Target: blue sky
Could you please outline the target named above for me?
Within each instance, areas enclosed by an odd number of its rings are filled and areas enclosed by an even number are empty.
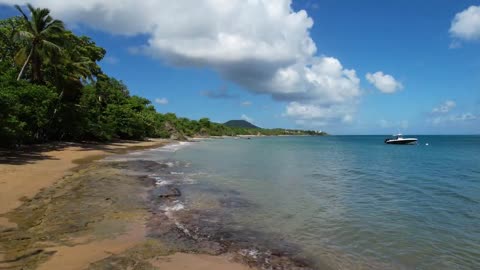
[[[398,131],[410,134],[480,134],[480,22],[475,21],[476,15],[480,16],[480,3],[476,1],[447,0],[423,1],[358,1],[318,0],[278,1],[290,8],[264,20],[258,6],[237,3],[235,13],[223,14],[225,7],[211,6],[211,1],[181,1],[177,4],[165,4],[162,12],[137,13],[132,9],[121,10],[115,7],[115,1],[102,9],[95,0],[91,0],[79,11],[53,0],[31,1],[34,5],[51,8],[53,15],[65,21],[76,33],[91,36],[97,44],[107,49],[108,54],[101,64],[106,73],[124,81],[132,92],[152,100],[159,112],[174,112],[178,115],[196,119],[207,116],[214,121],[222,122],[232,119],[250,119],[257,125],[270,128],[279,127],[323,130],[335,134],[390,134]],[[234,44],[246,42],[245,48],[218,46],[216,41],[204,41],[216,33],[233,33]],[[1,18],[17,14],[15,10],[7,6],[0,6]],[[175,17],[175,11],[182,11],[192,17],[184,19]],[[452,30],[452,21],[460,12],[457,28]],[[310,82],[309,72],[324,83]],[[276,3],[265,9],[277,11]],[[7,4],[23,1],[0,0]],[[157,30],[167,23],[173,23],[170,27]],[[313,40],[315,51],[309,43],[304,40]],[[90,1],[97,10],[87,8]],[[119,14],[127,15],[119,22]],[[355,75],[350,76],[349,70],[355,70]],[[296,18],[292,19],[290,13],[296,13]],[[278,47],[286,50],[275,51]]]

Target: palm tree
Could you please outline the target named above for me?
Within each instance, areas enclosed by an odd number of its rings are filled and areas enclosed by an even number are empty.
[[[31,19],[24,13],[20,6],[16,5],[17,10],[22,14],[24,23],[25,30],[17,31],[16,38],[25,45],[19,52],[17,55],[23,58],[26,56],[22,68],[16,80],[20,80],[27,66],[31,61],[32,67],[33,82],[42,82],[41,68],[42,62],[42,57],[48,57],[48,52],[55,51],[60,51],[60,46],[56,44],[55,39],[57,34],[65,31],[63,22],[59,20],[55,20],[49,15],[50,11],[46,9],[35,8],[29,4],[27,6],[31,13]]]

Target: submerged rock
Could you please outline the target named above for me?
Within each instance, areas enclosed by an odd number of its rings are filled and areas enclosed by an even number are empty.
[[[167,198],[180,197],[181,195],[181,193],[179,189],[171,186],[165,186],[158,188],[156,191],[157,196],[160,198]]]
[[[245,199],[240,197],[223,197],[225,198],[220,198],[219,201],[220,205],[225,208],[252,208],[256,206],[256,205],[248,200]]]
[[[108,163],[111,167],[119,169],[124,169],[139,172],[145,173],[146,172],[150,173],[151,172],[155,172],[164,171],[169,168],[168,164],[165,164],[154,161],[148,160],[130,160],[128,161],[120,161],[110,162]]]

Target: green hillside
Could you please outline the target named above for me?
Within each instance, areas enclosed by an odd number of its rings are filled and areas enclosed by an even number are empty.
[[[236,128],[247,128],[258,129],[260,128],[256,126],[245,120],[230,120],[223,124],[226,126]]]

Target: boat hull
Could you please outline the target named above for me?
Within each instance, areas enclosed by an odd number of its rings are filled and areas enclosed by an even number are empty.
[[[388,144],[396,144],[400,145],[411,144],[415,144],[417,143],[417,139],[405,139],[401,140],[385,140],[385,143]]]

